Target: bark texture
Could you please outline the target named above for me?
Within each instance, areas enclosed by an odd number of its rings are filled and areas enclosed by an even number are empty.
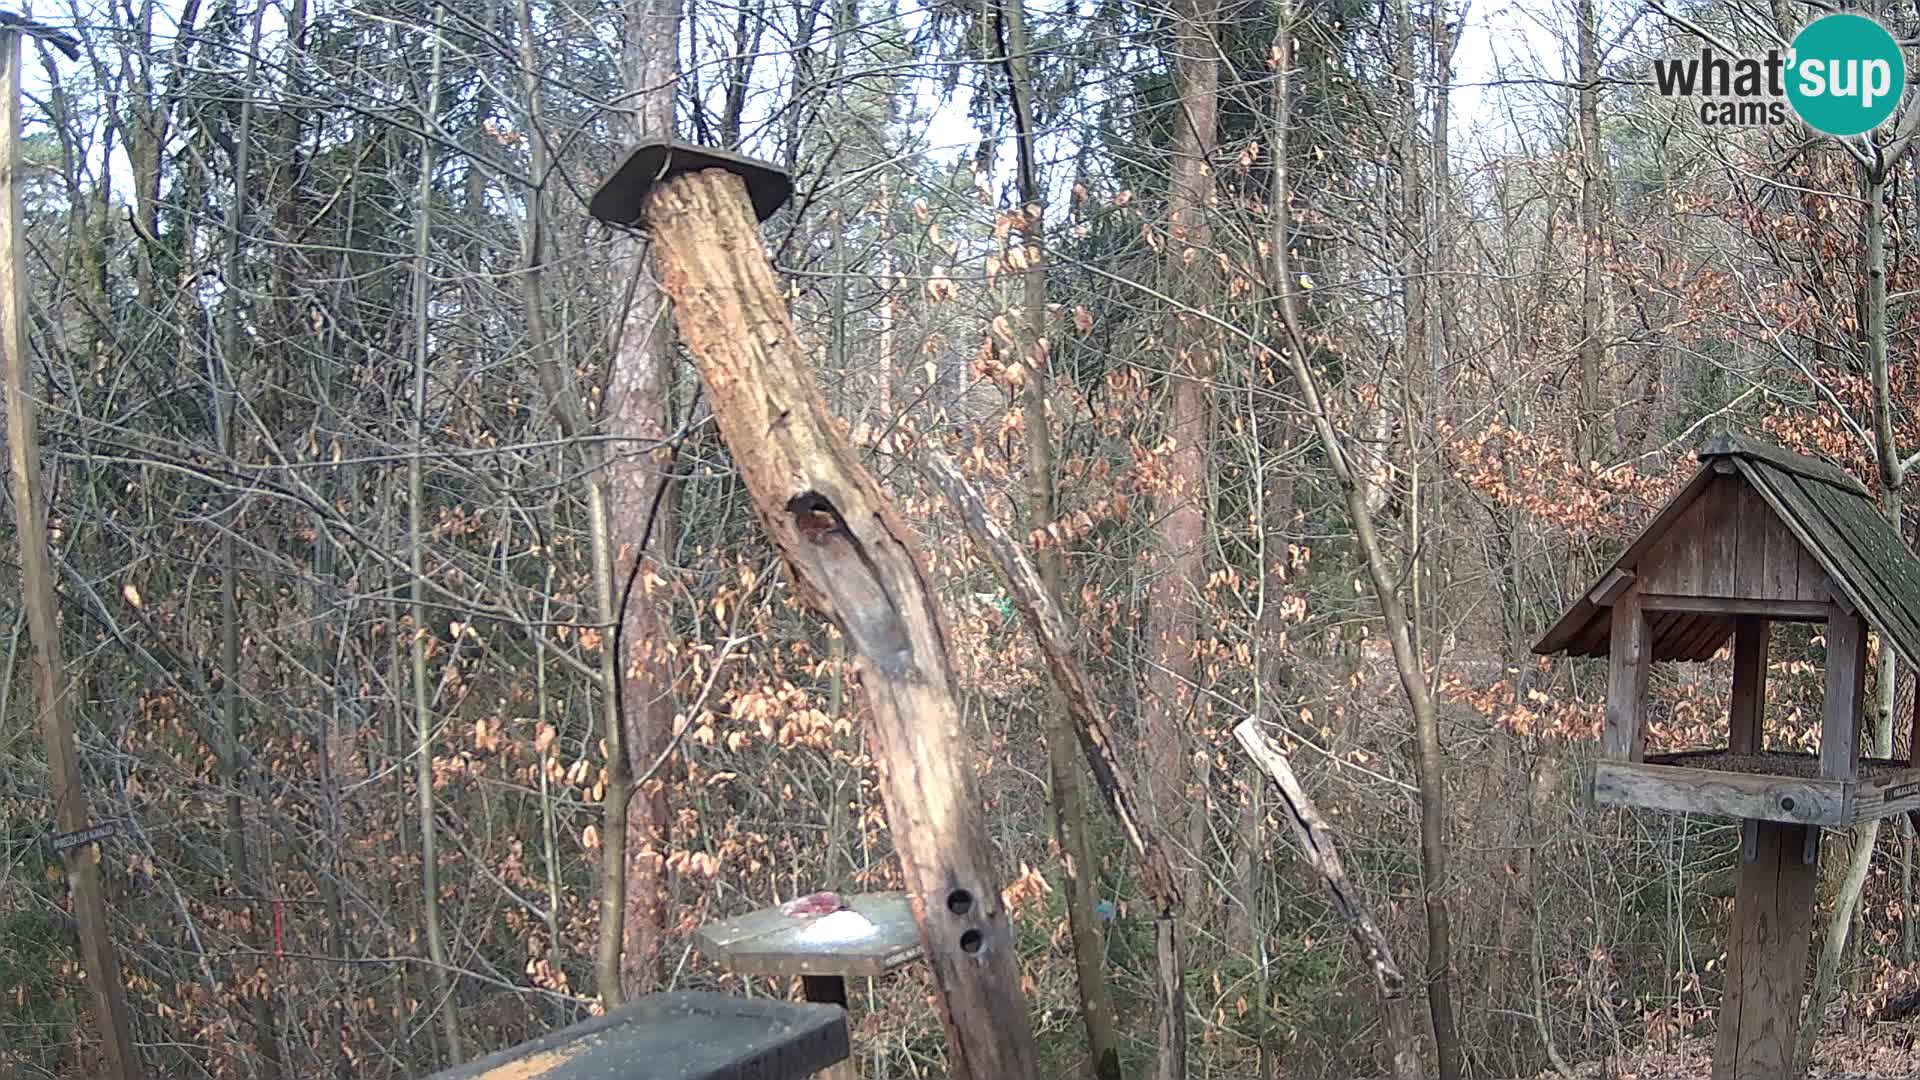
[[[1146,761],[1154,806],[1165,836],[1185,838],[1197,818],[1190,793],[1189,725],[1194,701],[1196,596],[1204,577],[1207,443],[1210,425],[1208,331],[1204,320],[1182,306],[1171,312],[1167,338],[1173,349],[1169,394],[1170,489],[1160,498],[1154,536],[1163,563],[1150,588],[1145,629],[1148,660],[1144,701]],[[1197,307],[1207,302],[1210,232],[1208,214],[1213,186],[1209,159],[1215,146],[1218,87],[1218,47],[1212,37],[1216,0],[1184,0],[1177,25],[1173,62],[1176,105],[1169,196],[1170,241],[1167,253],[1167,293],[1177,301]],[[1190,851],[1183,861],[1190,866],[1198,854]]]
[[[44,512],[37,421],[29,391],[26,304],[21,259],[25,248],[20,201],[21,62],[19,34],[0,31],[0,147],[0,185],[6,202],[0,214],[0,332],[4,338],[5,398],[10,474],[25,616],[34,653],[34,674],[57,820],[62,833],[78,831],[92,824],[67,700],[68,680],[64,662]],[[108,924],[95,844],[68,848],[64,861],[87,978],[94,1000],[107,1077],[113,1080],[137,1080],[145,1074],[131,1042],[131,1021],[118,956]]]
[[[1066,906],[1091,1074],[1097,1080],[1121,1080],[1120,1061],[1114,1006],[1105,971],[1106,942],[1094,910],[1093,876],[1096,870],[1087,835],[1086,806],[1075,739],[1075,722],[1058,678],[1049,682],[1047,714],[1044,722],[1053,828],[1066,889]],[[1020,358],[1029,373],[1020,404],[1027,453],[1024,480],[1028,529],[1045,528],[1057,515],[1054,476],[1055,453],[1048,399],[1050,382],[1046,267],[1044,257],[1033,259],[1021,277],[1021,311],[1026,327]],[[1038,173],[1025,7],[1023,0],[1004,0],[1006,71],[1018,135],[1018,179],[1021,198],[1020,233],[1030,252],[1045,252],[1044,193]],[[1059,547],[1050,544],[1037,554],[1038,570],[1045,597],[1056,608],[1064,592]]]
[[[607,471],[616,581],[633,580],[621,595],[619,681],[625,763],[632,781],[627,813],[625,910],[620,977],[627,997],[649,992],[661,985],[668,906],[665,860],[670,839],[665,752],[671,741],[675,707],[668,644],[671,632],[669,598],[663,588],[678,533],[668,451],[662,445],[671,429],[675,340],[667,303],[651,273],[643,240],[618,238],[613,270],[617,286],[632,289],[619,321],[606,400],[605,431],[615,438]],[[681,0],[629,0],[622,57],[625,87],[634,107],[626,116],[622,141],[628,149],[647,138],[671,135],[675,128],[675,95]]]
[[[709,170],[670,178],[648,196],[645,216],[653,232],[661,282],[702,375],[720,429],[773,544],[788,568],[800,599],[833,621],[850,643],[873,716],[871,731],[887,813],[936,988],[936,1004],[947,1032],[953,1076],[978,1080],[1032,1077],[1035,1054],[1007,912],[982,819],[976,782],[955,696],[946,630],[915,536],[842,435],[806,365],[807,351],[792,330],[782,292],[763,249],[743,181],[728,172]]]

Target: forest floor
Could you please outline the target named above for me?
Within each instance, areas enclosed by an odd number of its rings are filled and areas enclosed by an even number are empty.
[[[1866,1024],[1856,1032],[1829,1034],[1817,1042],[1810,1080],[1913,1080],[1920,1076],[1920,1022]],[[1709,1037],[1676,1042],[1671,1048],[1650,1048],[1610,1063],[1585,1063],[1573,1069],[1576,1080],[1709,1080],[1714,1041]],[[1541,1073],[1542,1080],[1558,1080],[1554,1072]]]

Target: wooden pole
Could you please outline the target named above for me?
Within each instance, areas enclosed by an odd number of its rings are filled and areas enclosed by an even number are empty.
[[[1767,657],[1770,621],[1760,616],[1741,615],[1735,619],[1735,640],[1729,750],[1735,753],[1752,753],[1764,750],[1764,713]]]
[[[836,1005],[848,1014],[848,1026],[850,1034],[854,1027],[851,1017],[850,1001],[844,976],[829,973],[829,975],[802,975],[803,998],[808,1002]],[[855,1058],[851,1053],[848,1058],[814,1074],[817,1080],[858,1080],[859,1072]]]
[[[1825,634],[1828,653],[1825,668],[1827,682],[1824,703],[1820,749],[1820,776],[1829,779],[1854,780],[1858,775],[1867,655],[1867,624],[1863,617],[1833,605],[1828,618]]]
[[[42,490],[36,416],[29,392],[20,182],[21,44],[18,31],[0,28],[0,185],[4,186],[5,207],[0,220],[0,333],[5,340],[6,411],[11,481],[24,602],[35,658],[36,683],[58,827],[63,834],[81,831],[91,824],[66,698],[68,682],[63,663],[49,549],[41,507]],[[92,843],[66,849],[64,860],[89,986],[94,994],[107,1078],[133,1080],[143,1076],[131,1042],[129,1013],[117,953],[110,936],[98,869],[98,847]]]
[[[649,189],[642,201],[663,287],[704,381],[720,431],[800,598],[834,622],[851,646],[869,705],[887,815],[935,984],[937,1007],[947,1031],[952,1075],[963,1080],[1023,1080],[1034,1076],[1036,1055],[1009,923],[983,820],[946,643],[948,635],[914,534],[851,448],[820,394],[761,241],[747,183],[722,167],[672,175]]]
[[[1606,760],[1637,762],[1643,760],[1645,741],[1645,697],[1651,653],[1647,623],[1642,612],[1637,584],[1623,591],[1614,601],[1610,624],[1609,687],[1603,737],[1603,756]]]
[[[1744,824],[1757,833],[1756,858],[1741,863],[1727,948],[1726,984],[1718,1024],[1712,1080],[1782,1080],[1789,1075],[1809,949],[1818,865],[1805,859],[1811,829],[1817,839],[1818,827],[1752,820]]]

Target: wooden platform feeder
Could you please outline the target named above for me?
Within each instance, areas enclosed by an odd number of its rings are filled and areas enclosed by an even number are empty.
[[[1787,1075],[1808,953],[1820,832],[1920,809],[1920,771],[1906,762],[1860,758],[1868,627],[1910,664],[1920,660],[1920,568],[1861,483],[1837,467],[1757,440],[1722,434],[1699,452],[1701,468],[1611,567],[1534,646],[1537,654],[1608,658],[1610,675],[1601,756],[1595,767],[1593,794],[1598,803],[1741,819],[1742,854],[1713,1080],[1774,1080]],[[1710,659],[1732,639],[1734,667],[1726,747],[1646,756],[1647,672],[1654,661]],[[1818,756],[1767,748],[1764,709],[1769,628],[1773,622],[1825,623],[1826,685]],[[1920,735],[1919,693],[1913,722]]]
[[[881,977],[924,956],[907,893],[896,891],[857,894],[847,897],[843,912],[794,918],[775,906],[702,927],[694,937],[702,953],[724,970],[737,974],[784,978],[800,975],[806,1001],[851,1009],[845,981],[847,977]],[[826,1080],[851,1080],[859,1074],[851,1059],[820,1074]]]

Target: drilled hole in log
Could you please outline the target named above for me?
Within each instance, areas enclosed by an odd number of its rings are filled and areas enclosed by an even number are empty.
[[[962,933],[960,940],[960,948],[969,955],[978,954],[983,944],[983,936],[978,929],[970,929]]]
[[[948,909],[955,915],[965,915],[971,910],[973,899],[969,891],[962,889],[956,889],[949,893],[947,900]]]
[[[1780,806],[1783,811],[1790,812],[1795,808],[1795,801],[1791,796],[1780,798]]]

